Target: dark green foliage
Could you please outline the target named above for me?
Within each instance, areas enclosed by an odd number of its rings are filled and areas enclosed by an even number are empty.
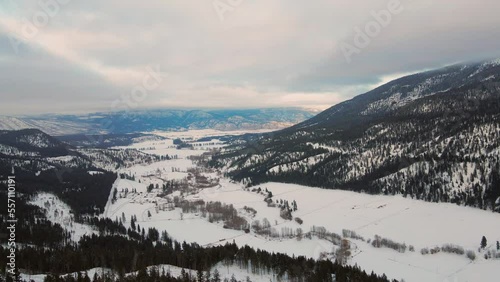
[[[487,240],[485,236],[483,236],[481,240],[481,244],[480,245],[482,249],[485,249],[487,245]]]
[[[117,177],[116,173],[107,172],[91,175],[84,169],[74,169],[68,170],[63,173],[55,169],[43,171],[37,176],[32,170],[16,169],[17,191],[31,196],[37,192],[48,192],[53,193],[70,206],[76,214],[98,214],[103,211],[113,184]],[[8,175],[11,168],[4,162],[4,166],[0,165],[0,175]]]
[[[269,253],[263,250],[255,250],[247,246],[239,248],[234,244],[229,244],[205,248],[195,244],[180,243],[163,234],[162,241],[157,241],[158,231],[150,228],[148,238],[131,239],[118,235],[101,236],[97,235],[84,236],[78,244],[69,244],[49,248],[33,247],[29,246],[19,250],[17,256],[19,263],[18,267],[28,271],[57,274],[75,272],[96,267],[106,267],[124,273],[142,270],[137,275],[137,280],[126,280],[130,281],[149,281],[147,276],[159,274],[145,273],[144,269],[149,265],[168,264],[188,269],[206,270],[222,261],[247,266],[251,265],[253,269],[272,269],[281,276],[286,273],[292,279],[305,279],[302,281],[332,281],[332,274],[337,275],[337,281],[388,281],[374,275],[368,275],[357,267],[343,266],[327,261],[316,261],[302,257],[293,258],[283,254]],[[0,263],[4,264],[7,250],[1,247],[0,252]],[[50,276],[47,281],[64,281]],[[211,282],[216,280],[217,273],[213,273]]]
[[[54,224],[45,218],[43,210],[37,206],[26,204],[30,197],[19,195],[16,201],[16,217],[18,220],[16,227],[16,241],[28,244],[32,244],[49,247],[68,242],[71,235],[63,229],[59,224]],[[7,230],[8,223],[6,221],[7,209],[7,205],[0,205],[0,230]],[[0,201],[3,203],[7,203],[6,187],[0,184]]]

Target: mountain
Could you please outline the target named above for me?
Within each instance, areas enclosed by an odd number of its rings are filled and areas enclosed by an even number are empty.
[[[0,131],[0,154],[11,155],[9,156],[23,155],[53,157],[63,156],[69,153],[67,145],[43,132],[37,129],[23,129],[25,130],[13,131]]]
[[[85,147],[104,148],[108,148],[120,146],[127,146],[139,142],[159,140],[164,140],[165,138],[153,134],[133,133],[121,133],[117,134],[82,134],[70,135],[58,136],[57,139],[61,141],[76,147]]]
[[[28,117],[18,117],[0,116],[0,130],[9,130],[32,129],[38,129],[48,133],[52,135],[62,135],[83,133],[88,131],[92,128],[89,124],[80,122],[74,122],[66,120],[57,116],[50,116]]]
[[[280,129],[303,121],[313,116],[313,111],[294,108],[276,108],[272,109],[220,110],[184,110],[180,109],[172,110],[167,109],[151,110],[136,110],[102,113],[96,113],[84,115],[48,115],[32,117],[0,117],[0,130],[16,130],[30,128],[36,128],[55,136],[85,134],[111,134],[134,133],[159,130],[211,129],[226,130]]]
[[[0,179],[6,179],[14,167],[19,192],[30,195],[37,192],[48,192],[56,194],[69,204],[76,213],[91,213],[103,210],[113,184],[117,176],[114,172],[118,169],[138,164],[149,164],[158,160],[162,157],[146,154],[133,149],[118,150],[99,148],[76,148],[53,137],[37,129],[25,129],[16,131],[0,131]]]
[[[290,182],[332,189],[343,189],[370,193],[399,194],[409,197],[436,202],[450,202],[487,209],[500,209],[495,203],[500,195],[500,60],[479,63],[461,64],[399,78],[366,93],[332,107],[310,119],[281,131],[260,135],[248,135],[233,141],[232,145],[212,157],[211,165],[225,167],[229,176],[249,184],[256,184],[268,181]]]
[[[500,59],[497,60],[474,64],[449,66],[445,68],[412,75],[397,79],[366,93],[332,107],[312,118],[291,128],[299,130],[306,127],[319,128],[326,128],[343,130],[345,134],[353,134],[352,126],[361,126],[365,128],[380,119],[384,119],[419,99],[439,94],[438,99],[459,89],[474,91],[474,85],[495,85],[499,79]],[[427,100],[432,102],[432,97]],[[437,112],[442,109],[437,108]]]

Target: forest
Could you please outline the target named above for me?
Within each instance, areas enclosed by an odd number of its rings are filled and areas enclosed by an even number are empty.
[[[322,261],[317,261],[303,257],[292,257],[282,254],[270,253],[264,250],[255,250],[247,246],[239,247],[233,243],[228,243],[222,246],[203,247],[194,243],[179,242],[174,240],[164,231],[160,236],[156,229],[150,228],[146,233],[143,228],[140,233],[129,229],[125,233],[125,228],[119,223],[96,219],[88,221],[100,227],[101,235],[84,236],[78,243],[65,241],[64,231],[57,229],[52,229],[53,234],[48,234],[44,236],[52,236],[59,232],[59,242],[48,247],[27,245],[17,251],[18,268],[26,272],[34,273],[51,273],[45,281],[110,281],[105,278],[85,278],[83,274],[79,279],[65,278],[58,278],[61,274],[83,271],[96,267],[102,267],[109,268],[115,271],[121,281],[220,281],[213,277],[208,279],[205,277],[201,279],[185,277],[178,278],[179,280],[152,272],[144,271],[149,266],[163,264],[167,264],[199,271],[207,271],[216,264],[220,262],[237,265],[246,268],[251,268],[254,273],[258,273],[262,271],[274,272],[279,276],[287,275],[290,281],[333,281],[331,275],[335,273],[336,281],[388,281],[386,277],[373,274],[368,274],[356,267],[346,266],[328,260]],[[0,252],[0,264],[6,264],[7,249],[1,247]],[[139,271],[136,277],[125,277],[125,273]]]

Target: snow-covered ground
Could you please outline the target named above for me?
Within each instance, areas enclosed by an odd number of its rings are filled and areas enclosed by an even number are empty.
[[[482,210],[443,203],[438,204],[409,199],[399,196],[370,195],[338,190],[328,190],[290,184],[269,183],[245,189],[242,184],[225,179],[216,171],[206,171],[201,174],[217,181],[211,188],[194,188],[192,170],[196,165],[187,157],[196,156],[222,145],[219,140],[197,143],[193,141],[205,136],[223,135],[209,131],[166,133],[160,134],[169,138],[180,138],[191,141],[195,149],[177,149],[172,139],[140,142],[124,148],[133,148],[149,154],[176,156],[175,158],[146,165],[138,165],[117,171],[134,177],[134,180],[118,179],[111,191],[118,190],[118,198],[113,202],[110,194],[104,215],[112,219],[119,218],[125,215],[127,226],[132,215],[137,216],[137,223],[143,228],[156,227],[160,232],[166,230],[172,237],[180,241],[195,242],[205,246],[235,241],[240,246],[247,245],[269,251],[318,258],[325,253],[332,253],[338,247],[313,235],[309,238],[273,238],[256,234],[253,229],[249,233],[224,228],[222,223],[210,223],[207,219],[196,213],[183,214],[180,208],[173,208],[171,199],[177,196],[189,201],[202,200],[206,202],[215,201],[233,205],[239,215],[249,222],[267,220],[277,233],[289,230],[296,234],[298,227],[306,234],[314,226],[323,226],[327,231],[342,235],[343,229],[353,230],[366,240],[350,239],[352,256],[348,259],[348,264],[356,264],[368,272],[384,273],[390,278],[411,281],[497,281],[500,260],[484,259],[485,250],[478,250],[483,235],[488,239],[487,250],[494,250],[500,237],[500,214]],[[302,224],[280,218],[280,208],[270,207],[264,201],[266,192],[258,193],[252,190],[259,188],[272,192],[273,201],[296,201],[298,209],[292,215],[303,220]],[[454,244],[475,252],[478,258],[472,261],[463,255],[441,253],[424,255],[420,252],[422,248],[440,247],[445,244]],[[181,195],[180,191],[160,197],[161,189],[154,189],[148,193],[146,188],[151,184],[160,186],[170,180],[186,181],[191,187]],[[414,247],[414,252],[407,250],[403,253],[387,248],[375,248],[367,241],[376,235]],[[237,279],[245,279],[248,273],[234,266],[228,267],[220,265],[220,273],[235,273]],[[67,208],[55,202],[47,213],[53,217],[55,207],[67,214]],[[35,202],[41,206],[53,196],[42,193]],[[75,236],[93,231],[84,229],[73,223]],[[252,281],[269,281],[273,276],[251,277]],[[249,214],[244,207],[255,209],[256,214]],[[52,220],[65,220],[58,217]],[[165,205],[170,208],[158,208]]]
[[[80,272],[80,273],[83,277],[85,273],[86,273],[88,277],[92,280],[95,274],[99,277],[101,277],[104,275],[110,275],[113,273],[112,270],[105,268],[94,268],[89,270]],[[34,275],[24,274],[20,273],[20,278],[27,281],[42,282],[43,282],[45,278],[48,275],[44,274],[40,274]],[[71,276],[75,278],[77,278],[79,273],[75,272],[76,273],[71,273],[60,275],[63,276]]]
[[[59,199],[56,195],[49,193],[39,193],[30,203],[39,207],[43,209],[48,220],[52,221],[51,222],[60,224],[60,225],[71,233],[71,239],[76,242],[79,241],[82,236],[97,233],[97,232],[87,225],[74,222],[73,215],[69,212],[71,211],[70,207]]]
[[[263,196],[227,179],[221,179],[219,186],[204,189],[195,194],[184,196],[188,200],[218,201],[232,205],[244,216],[243,206],[254,208],[258,213],[248,221],[267,219],[279,233],[284,226],[293,230],[300,228],[307,233],[313,226],[323,226],[330,232],[341,234],[343,229],[353,230],[366,239],[372,239],[377,235],[414,247],[415,251],[402,253],[386,248],[375,248],[367,242],[351,239],[352,255],[348,263],[357,264],[368,272],[385,273],[388,277],[408,281],[495,281],[495,274],[500,265],[500,260],[486,260],[478,250],[482,235],[489,239],[488,249],[496,249],[496,241],[500,239],[500,214],[449,204],[438,204],[404,198],[400,196],[369,195],[337,190],[327,190],[290,184],[270,183],[259,185],[263,190],[267,188],[273,195],[273,199],[293,201],[297,202],[298,209],[292,216],[302,218],[303,224],[282,219],[278,208],[268,207]],[[224,229],[221,224],[211,223],[201,216],[193,214],[181,214],[180,209],[155,212],[154,195],[142,194],[142,203],[135,199],[120,199],[106,210],[112,217],[124,213],[128,219],[132,215],[138,216],[138,222],[143,228],[154,227],[160,230],[165,230],[175,239],[198,243],[203,245],[218,244],[235,241],[239,245],[246,245],[271,251],[317,258],[322,252],[332,252],[333,244],[314,236],[310,239],[273,239],[264,237],[251,232],[247,234],[242,231]],[[164,179],[180,179],[188,175],[185,171],[195,165],[186,158],[190,155],[199,155],[207,150],[177,150],[169,140],[135,144],[130,147],[149,153],[179,155],[178,159],[164,161],[147,166],[133,167],[127,171],[137,176],[144,176],[160,170]],[[445,244],[454,244],[476,252],[478,258],[473,262],[464,255],[459,255],[443,253],[423,255],[419,252],[423,248],[440,247]],[[203,133],[197,132],[190,136],[189,131],[169,136],[171,138],[202,138]],[[117,187],[132,186],[121,180]],[[172,167],[180,168],[180,172],[172,172]],[[141,177],[141,183],[148,182],[147,177]],[[149,209],[151,217],[145,216]]]
[[[377,249],[364,242],[355,240],[356,249],[350,263],[359,265],[368,272],[386,273],[389,277],[398,279],[403,278],[407,281],[442,281],[457,278],[461,281],[478,281],[475,275],[483,275],[480,281],[494,281],[493,276],[489,280],[488,273],[493,274],[500,265],[500,261],[486,261],[479,253],[475,263],[463,256],[442,253],[424,256],[420,254],[420,249],[426,247],[430,248],[448,243],[452,243],[477,252],[482,235],[489,237],[491,249],[500,237],[500,215],[475,209],[461,207],[449,204],[434,204],[400,197],[374,196],[343,191],[327,190],[288,184],[272,183],[261,186],[269,189],[278,198],[296,200],[299,208],[293,215],[302,218],[304,222],[301,227],[297,222],[281,220],[277,208],[268,208],[260,195],[243,190],[239,185],[224,181],[220,189],[212,188],[206,189],[197,195],[187,197],[234,204],[235,208],[249,206],[257,210],[256,219],[267,218],[278,230],[282,227],[301,228],[307,232],[313,225],[326,227],[329,231],[342,234],[342,229],[351,229],[367,239],[379,235],[400,242],[415,246],[416,252],[400,253],[391,249]],[[235,241],[239,245],[247,245],[276,252],[313,257],[317,257],[322,252],[329,252],[334,247],[330,243],[317,239],[304,239],[300,241],[293,239],[273,240],[250,233],[224,229],[219,225],[210,223],[204,219],[190,214],[181,219],[180,210],[153,213],[151,219],[144,217],[145,210],[154,210],[154,204],[121,205],[120,214],[122,210],[129,218],[133,213],[139,217],[138,223],[144,228],[155,227],[160,230],[166,230],[173,238],[208,245]]]
[[[250,133],[261,133],[273,131],[269,129],[251,130],[239,130],[225,131],[210,129],[203,129],[201,130],[197,130],[175,131],[161,131],[147,132],[157,135],[162,136],[168,138],[172,138],[174,139],[179,138],[183,139],[188,138],[198,139],[211,136],[219,136],[240,135]]]
[[[254,282],[262,282],[277,281],[276,276],[265,272],[257,274],[252,273],[250,269],[243,269],[235,265],[230,265],[218,264],[210,269],[212,276],[215,271],[218,271],[222,280],[227,279],[231,279],[233,275],[239,281],[246,281],[247,277]],[[197,271],[189,269],[185,269],[175,266],[163,264],[164,265],[157,265],[148,267],[146,271],[157,270],[161,275],[164,271],[165,274],[169,273],[172,277],[177,277],[181,276],[183,271],[190,277],[195,278],[197,274]],[[104,275],[117,277],[117,274],[110,269],[104,268],[94,268],[89,270],[80,272],[83,277],[85,273],[92,280],[95,274],[100,278]],[[21,274],[21,279],[28,281],[43,282],[47,275],[45,274],[30,275],[26,274]],[[79,273],[75,271],[75,273],[64,274],[61,276],[71,276],[77,278]],[[137,275],[136,271],[131,273],[128,273],[124,276]]]

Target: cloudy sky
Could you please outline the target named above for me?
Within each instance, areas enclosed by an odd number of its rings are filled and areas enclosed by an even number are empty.
[[[74,113],[132,108],[166,107],[199,108],[243,108],[297,106],[322,109],[352,97],[401,75],[464,61],[471,61],[500,57],[500,0],[456,0],[452,1],[408,0],[380,0],[361,1],[343,0],[157,0],[133,1],[103,0],[1,0],[0,5],[0,115],[21,115],[45,113]],[[354,40],[359,29],[371,32],[368,43]],[[376,12],[383,24],[374,24]],[[346,59],[346,50],[354,52]]]

